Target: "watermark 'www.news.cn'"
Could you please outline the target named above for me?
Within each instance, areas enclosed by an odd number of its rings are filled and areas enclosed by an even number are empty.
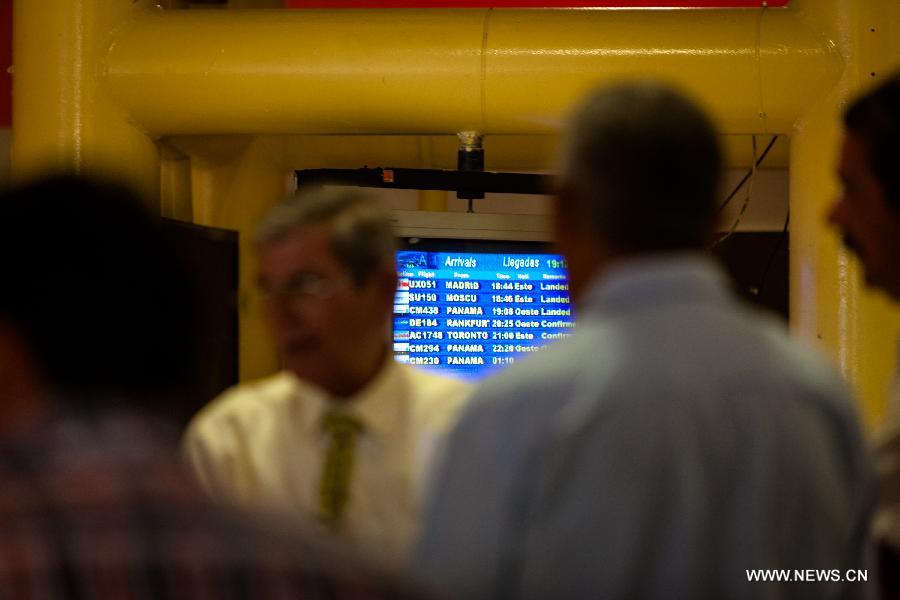
[[[824,570],[813,569],[747,569],[746,573],[748,581],[755,582],[868,582],[868,570],[849,569],[844,571],[837,569]]]

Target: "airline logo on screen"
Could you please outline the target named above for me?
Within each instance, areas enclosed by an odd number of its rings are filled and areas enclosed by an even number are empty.
[[[286,7],[291,8],[586,8],[590,7],[603,8],[741,8],[784,7],[790,0],[286,0]]]
[[[394,300],[393,345],[395,358],[400,362],[447,371],[464,378],[478,378],[539,349],[549,342],[568,336],[575,322],[569,294],[565,259],[557,254],[504,254],[410,251],[397,252],[398,286]]]

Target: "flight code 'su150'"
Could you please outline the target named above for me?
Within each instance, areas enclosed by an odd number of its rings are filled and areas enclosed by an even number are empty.
[[[435,303],[440,302],[470,304],[483,304],[485,299],[494,304],[570,304],[570,300],[566,295],[550,294],[529,295],[525,294],[486,294],[482,297],[475,293],[448,292],[441,294],[434,292],[408,292],[407,301],[414,303]]]

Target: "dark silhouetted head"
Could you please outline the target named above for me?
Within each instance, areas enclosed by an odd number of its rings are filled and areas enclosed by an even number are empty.
[[[121,404],[131,408],[157,409],[185,390],[190,377],[194,335],[196,296],[155,219],[131,191],[116,184],[70,175],[57,175],[11,190],[0,197],[0,287],[0,323],[18,332],[49,394],[79,410]]]
[[[589,95],[575,112],[568,135],[561,178],[576,210],[604,244],[621,253],[702,248],[709,244],[717,219],[716,201],[721,167],[720,151],[715,129],[701,109],[674,89],[660,83],[634,82],[600,89]]]
[[[844,115],[844,124],[847,132],[857,136],[864,142],[868,153],[868,162],[873,173],[883,188],[886,202],[900,214],[900,134],[900,72],[869,93],[859,98],[849,106]]]

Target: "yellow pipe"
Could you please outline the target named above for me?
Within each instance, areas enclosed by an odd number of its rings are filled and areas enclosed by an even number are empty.
[[[157,134],[254,133],[453,133],[468,129],[487,133],[546,133],[556,131],[571,101],[589,86],[625,76],[652,75],[678,82],[712,109],[726,132],[788,131],[803,109],[840,74],[841,60],[835,49],[801,24],[793,10],[630,11],[626,10],[427,10],[281,11],[277,10],[157,11],[119,33],[110,51],[105,71],[110,91],[138,122]]]
[[[13,48],[13,119],[11,151],[11,175],[19,180],[37,175],[47,170],[85,171],[100,172],[125,179],[137,186],[154,201],[158,198],[159,180],[159,164],[156,146],[140,129],[128,121],[127,114],[107,97],[101,84],[100,65],[107,55],[113,30],[148,9],[146,0],[136,3],[130,0],[17,0],[14,5]]]

